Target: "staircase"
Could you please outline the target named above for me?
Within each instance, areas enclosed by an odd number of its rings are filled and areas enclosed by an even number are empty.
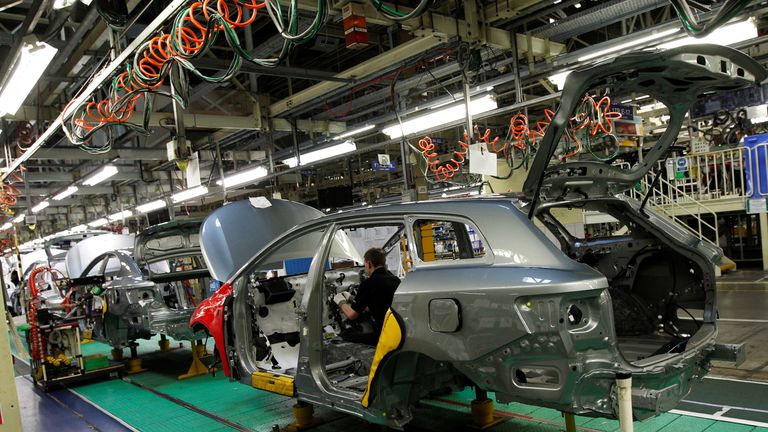
[[[661,177],[657,180],[655,186],[651,188],[656,173],[648,173],[639,183],[638,187],[631,190],[630,195],[641,202],[649,190],[650,196],[646,205],[660,213],[664,214],[704,242],[718,246],[719,232],[717,213],[711,208],[698,200],[691,194],[686,191],[687,182],[675,180],[671,181]],[[724,256],[716,266],[718,273],[736,269],[736,263]],[[683,220],[680,216],[686,216],[693,220],[692,224]]]

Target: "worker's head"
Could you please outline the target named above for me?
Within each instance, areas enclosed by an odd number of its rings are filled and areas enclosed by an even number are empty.
[[[386,255],[382,249],[378,248],[371,248],[365,252],[364,257],[364,266],[366,271],[369,276],[378,268],[381,267],[386,268]]]

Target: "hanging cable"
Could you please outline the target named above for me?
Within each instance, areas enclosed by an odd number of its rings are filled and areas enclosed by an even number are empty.
[[[749,4],[752,0],[726,0],[714,16],[706,23],[701,23],[698,21],[690,7],[689,2],[685,0],[671,0],[671,3],[677,13],[679,18],[683,25],[683,27],[688,34],[695,37],[703,37],[715,30],[735,16]]]
[[[191,4],[176,15],[169,33],[161,33],[140,46],[131,60],[126,63],[122,72],[114,77],[105,99],[88,102],[74,109],[69,125],[62,124],[65,133],[70,141],[87,151],[94,153],[110,151],[112,138],[109,126],[122,125],[143,134],[149,134],[149,122],[155,94],[173,98],[185,109],[187,104],[185,98],[160,91],[159,87],[164,84],[172,62],[180,64],[184,70],[207,82],[218,83],[230,79],[238,72],[243,60],[267,67],[276,67],[289,53],[292,47],[310,41],[327,20],[329,12],[328,0],[317,0],[317,13],[309,28],[298,30],[298,0],[292,0],[285,19],[279,0],[200,0]],[[284,40],[283,48],[276,57],[262,59],[251,56],[241,45],[236,31],[253,23],[259,10],[265,8]],[[235,52],[226,70],[216,75],[208,75],[199,71],[191,61],[203,55],[221,34]],[[130,120],[143,96],[144,114],[141,124],[130,123]],[[96,143],[91,140],[97,132],[107,127],[105,140]],[[182,82],[173,84],[178,88],[188,88],[186,73],[182,73],[179,78]]]
[[[378,11],[388,19],[396,22],[400,22],[419,17],[426,11],[432,0],[421,0],[419,3],[411,12],[407,13],[400,12],[387,6],[380,0],[371,0],[371,2]]]

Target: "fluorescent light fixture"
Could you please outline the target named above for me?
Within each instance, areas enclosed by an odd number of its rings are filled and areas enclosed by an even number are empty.
[[[260,166],[251,169],[229,175],[224,177],[223,184],[226,188],[254,181],[267,176],[268,172],[265,167]],[[304,158],[302,155],[302,159]]]
[[[24,222],[25,218],[25,214],[21,214],[14,218],[13,221],[15,223],[19,223]]]
[[[31,35],[23,38],[18,57],[10,75],[0,90],[0,117],[9,114],[16,114],[23,103],[57,53],[57,49],[47,43],[38,41],[36,37]]]
[[[7,222],[0,226],[0,230],[4,231],[12,228],[13,226],[14,225],[10,222]]]
[[[466,117],[465,104],[461,101],[444,108],[402,122],[402,125],[398,123],[384,129],[382,132],[393,139],[409,135],[428,130],[433,130],[441,126],[461,119]],[[499,108],[492,94],[487,94],[479,98],[471,99],[469,106],[471,115],[478,115]]]
[[[556,85],[559,90],[563,90],[566,79],[571,73],[573,71],[565,71],[549,76],[548,79],[552,84]]]
[[[66,189],[53,197],[52,199],[58,201],[70,196],[79,190],[77,186],[71,186]]]
[[[140,205],[135,208],[138,213],[146,213],[163,208],[167,206],[167,202],[163,199],[159,199],[154,201],[153,201]]]
[[[133,212],[130,210],[126,210],[119,212],[109,215],[108,218],[109,221],[115,221],[120,220],[133,215]]]
[[[71,228],[70,232],[80,232],[85,231],[89,228],[88,227],[86,224],[82,224]]]
[[[647,35],[643,37],[635,38],[624,43],[614,45],[598,51],[583,56],[578,58],[577,61],[581,62],[604,56],[616,52],[637,46],[646,44],[647,43],[677,33],[680,29],[674,28]]]
[[[623,100],[619,103],[624,104],[629,103],[633,101],[638,101],[649,98],[651,96],[647,95],[643,95],[636,97],[633,100],[632,98],[625,100]]]
[[[668,49],[686,45],[710,43],[720,45],[730,45],[758,37],[757,28],[753,19],[751,18],[740,22],[731,23],[717,29],[710,34],[702,38],[686,37],[659,45],[659,48]]]
[[[302,166],[323,160],[355,151],[357,148],[356,144],[352,141],[345,141],[345,142],[332,146],[309,152],[301,155],[300,164]],[[292,168],[297,166],[297,157],[293,157],[283,160],[282,162]]]
[[[196,187],[184,190],[172,195],[171,199],[174,203],[178,203],[186,201],[208,193],[208,188],[202,185]]]
[[[348,131],[338,135],[333,138],[335,140],[341,140],[345,138],[353,136],[367,131],[372,129],[376,126],[374,125],[370,124],[365,126],[351,130]]]
[[[106,165],[101,169],[87,177],[83,182],[83,184],[89,186],[93,186],[100,183],[109,178],[117,174],[118,170],[115,166],[111,165]]]
[[[42,201],[36,205],[31,208],[32,213],[37,213],[48,207],[51,203],[47,201]]]
[[[651,104],[642,106],[637,110],[637,113],[642,113],[664,108],[665,106],[663,103],[659,102]]]
[[[90,227],[100,227],[106,225],[108,222],[109,221],[105,218],[102,218],[98,219],[88,223],[87,225]]]
[[[55,0],[53,6],[53,10],[58,10],[66,8],[71,6],[75,4],[78,0]]]

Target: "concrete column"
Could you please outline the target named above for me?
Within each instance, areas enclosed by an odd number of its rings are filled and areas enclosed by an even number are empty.
[[[4,309],[1,317],[0,315],[0,420],[0,432],[7,431],[21,431],[21,422],[18,399],[10,349],[9,330],[6,320],[6,315]]]
[[[760,233],[760,240],[762,252],[763,264],[763,269],[768,270],[768,213],[759,213]]]

